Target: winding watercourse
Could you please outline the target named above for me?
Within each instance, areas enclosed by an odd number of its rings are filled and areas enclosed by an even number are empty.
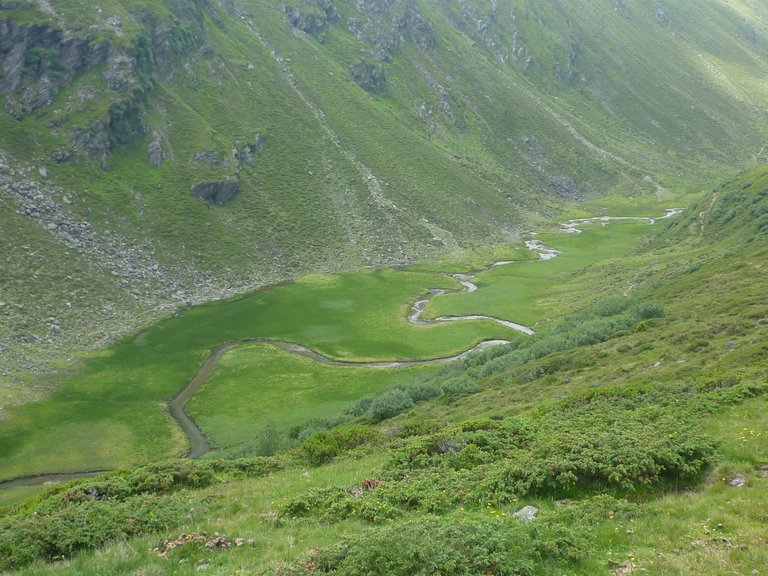
[[[207,439],[185,408],[192,395],[208,380],[221,357],[228,351],[240,345],[250,343],[268,343],[292,353],[307,357],[324,365],[376,368],[392,368],[443,363],[461,359],[475,351],[510,342],[506,340],[486,340],[459,354],[440,358],[404,361],[357,362],[335,360],[298,344],[269,338],[245,338],[224,343],[215,347],[187,386],[176,396],[169,401],[169,409],[172,416],[184,431],[190,441],[190,448],[185,457],[196,458],[210,451],[211,447]],[[483,319],[492,321],[527,335],[533,335],[534,331],[529,327],[507,320],[485,315],[442,316],[432,319],[425,319],[421,317],[426,306],[435,296],[453,293],[470,293],[479,289],[472,281],[475,274],[449,274],[461,285],[461,289],[431,289],[413,304],[408,315],[408,322],[419,325]],[[683,209],[667,209],[662,217],[614,217],[604,216],[571,220],[561,225],[561,230],[566,233],[582,233],[578,226],[600,222],[604,225],[613,220],[628,220],[645,221],[652,225],[657,220],[669,218],[681,213]],[[543,244],[533,231],[525,242],[526,248],[538,254],[538,261],[547,261],[557,256],[559,251]],[[516,261],[500,261],[479,269],[476,274],[496,267],[512,264]]]
[[[261,337],[254,337],[225,342],[214,347],[186,387],[178,394],[168,401],[169,412],[188,438],[190,448],[183,456],[189,458],[197,458],[212,450],[209,442],[186,408],[190,399],[206,382],[225,353],[238,346],[251,343],[266,343],[326,365],[337,366],[377,368],[392,368],[444,363],[461,359],[475,351],[510,342],[506,340],[486,340],[457,355],[430,359],[398,361],[368,361],[358,362],[335,360],[296,343]],[[419,325],[458,321],[486,319],[527,335],[535,334],[531,328],[508,320],[484,315],[443,316],[432,319],[425,319],[421,317],[426,306],[435,296],[453,293],[471,293],[479,288],[472,282],[474,274],[458,274],[449,274],[461,285],[460,289],[431,289],[414,302],[407,317],[409,322]],[[571,220],[561,225],[563,233],[582,233],[578,226],[600,222],[604,225],[613,220],[628,220],[645,221],[651,224],[658,220],[669,218],[681,213],[683,209],[667,209],[664,215],[659,217],[612,217],[604,216]],[[53,483],[96,474],[104,471],[90,471],[78,473],[44,474],[0,482],[0,489],[46,483]],[[538,261],[548,261],[557,256],[560,252],[536,239],[536,232],[530,232],[525,242],[525,247],[538,254]],[[517,261],[499,261],[478,270],[475,274],[495,267],[510,265]]]

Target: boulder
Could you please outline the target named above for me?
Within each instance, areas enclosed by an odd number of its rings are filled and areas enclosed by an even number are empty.
[[[207,182],[195,184],[191,188],[192,195],[202,200],[218,206],[225,204],[240,190],[240,183],[236,181],[216,181],[214,182]]]
[[[536,517],[539,511],[539,509],[533,506],[527,505],[512,515],[525,525],[533,521]]]

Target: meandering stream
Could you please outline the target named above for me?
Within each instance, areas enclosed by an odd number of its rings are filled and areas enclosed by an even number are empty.
[[[291,353],[303,356],[325,365],[376,368],[394,368],[451,362],[463,358],[477,350],[508,343],[508,340],[486,340],[459,354],[447,357],[417,360],[393,361],[367,361],[357,362],[332,359],[296,343],[260,337],[254,337],[225,342],[213,348],[208,356],[186,387],[168,402],[170,414],[182,429],[189,441],[190,447],[184,457],[197,458],[212,450],[208,440],[186,410],[187,403],[210,377],[219,361],[226,352],[238,346],[249,343],[267,343],[281,348]],[[425,308],[432,298],[442,294],[475,292],[479,288],[472,282],[474,274],[458,274],[450,274],[460,285],[461,289],[431,289],[411,306],[407,321],[416,324],[426,324],[483,319],[492,321],[527,335],[533,335],[534,331],[528,327],[508,320],[484,315],[443,316],[432,319],[425,319],[421,317]],[[631,220],[646,221],[652,225],[657,220],[669,218],[681,213],[683,209],[667,209],[664,215],[656,218],[644,217],[599,217],[576,219],[561,224],[561,230],[565,233],[581,233],[579,226],[600,222],[604,225],[613,220]],[[44,474],[0,482],[0,489],[56,482],[98,474],[103,470],[76,473]],[[539,261],[546,261],[556,257],[561,252],[543,244],[532,231],[525,241],[525,246],[530,250],[537,253]],[[477,273],[496,267],[513,264],[517,261],[499,261],[480,269]]]
[[[196,391],[208,380],[221,357],[234,347],[247,343],[269,343],[292,353],[307,357],[319,363],[335,366],[350,366],[374,368],[393,368],[449,362],[463,358],[474,351],[509,342],[505,340],[486,340],[457,355],[441,358],[404,361],[356,362],[331,359],[299,344],[267,338],[247,338],[221,344],[213,349],[208,357],[187,386],[169,402],[170,413],[186,434],[190,443],[190,449],[184,456],[195,459],[212,450],[208,440],[186,410],[186,405]],[[432,319],[425,319],[421,317],[426,306],[436,296],[444,294],[470,293],[479,289],[473,282],[474,274],[450,274],[460,285],[462,289],[450,289],[432,288],[412,305],[407,320],[414,324],[432,324],[457,321],[478,320],[489,320],[528,335],[533,335],[534,331],[528,327],[509,320],[483,315],[442,316]],[[668,218],[680,213],[682,209],[667,209],[664,216],[658,218],[640,217],[611,217],[605,216],[572,220],[560,225],[564,233],[582,233],[578,226],[598,222],[608,223],[613,220],[639,220],[654,224],[656,220]],[[549,261],[561,252],[535,239],[535,233],[530,233],[525,245],[530,250],[537,253],[539,261]],[[499,261],[480,269],[476,273],[500,266],[511,265],[517,261]]]
[[[209,379],[221,357],[230,350],[241,345],[251,343],[265,343],[273,345],[295,354],[309,358],[319,363],[332,366],[361,367],[379,369],[405,367],[445,363],[461,359],[475,351],[498,345],[510,343],[506,340],[486,340],[461,353],[452,356],[428,359],[404,361],[343,361],[330,358],[308,348],[295,343],[267,338],[246,338],[225,343],[215,347],[187,386],[169,402],[170,413],[186,434],[190,443],[190,448],[184,457],[197,458],[211,450],[209,442],[187,411],[185,406],[197,390]]]

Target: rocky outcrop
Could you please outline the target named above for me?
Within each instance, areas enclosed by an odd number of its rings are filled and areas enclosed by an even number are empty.
[[[68,160],[73,157],[76,153],[81,152],[98,162],[102,169],[108,169],[108,156],[111,148],[106,124],[100,120],[95,120],[88,129],[75,129],[72,134],[73,149],[57,154],[54,159],[59,162]]]
[[[385,94],[387,87],[387,75],[385,67],[382,63],[377,63],[361,62],[354,67],[353,74],[353,81],[369,93],[380,94]]]
[[[356,5],[358,13],[348,19],[348,28],[358,40],[370,45],[375,56],[386,62],[390,61],[394,53],[401,49],[407,41],[412,41],[424,51],[436,45],[436,36],[431,24],[421,13],[413,0],[357,0]]]
[[[330,0],[316,0],[313,5],[302,8],[294,6],[285,6],[284,11],[292,27],[297,30],[311,35],[322,42],[325,40],[325,31],[330,24],[338,23],[339,19],[339,15],[332,1]]]
[[[233,155],[237,161],[245,164],[251,167],[255,165],[255,160],[252,154],[261,154],[264,147],[264,137],[259,133],[257,133],[254,138],[254,142],[243,144],[240,142],[235,142],[235,146],[233,150]]]
[[[59,91],[70,84],[75,75],[83,70],[94,67],[107,59],[110,49],[109,41],[98,41],[90,36],[73,36],[47,24],[18,24],[7,18],[0,20],[0,64],[2,71],[0,78],[0,93],[6,94],[6,109],[17,118],[25,117],[41,107],[49,105]]]
[[[496,58],[500,62],[505,63],[509,60],[509,55],[504,45],[504,33],[497,23],[497,5],[495,1],[490,3],[490,10],[482,11],[476,3],[465,0],[458,0],[460,10],[455,10],[450,13],[451,20],[454,26],[477,41],[480,45],[484,45]],[[514,16],[514,7],[511,12]]]
[[[143,112],[151,98],[158,74],[169,75],[176,64],[199,44],[202,33],[202,18],[195,14],[185,14],[179,19],[137,16],[140,26],[129,43],[112,41],[125,35],[120,19],[113,16],[85,31],[78,29],[70,30],[63,21],[52,18],[47,22],[20,24],[0,12],[0,96],[5,96],[5,107],[17,120],[51,104],[59,92],[77,82],[77,76],[102,64],[105,68],[102,86],[89,86],[87,97],[77,96],[83,101],[103,97],[109,104],[108,113],[99,118],[90,118],[89,123],[66,127],[75,103],[67,102],[67,115],[56,119],[50,128],[68,128],[73,147],[55,153],[54,160],[64,162],[84,156],[94,159],[104,169],[108,169],[108,156],[114,146],[126,144],[148,131],[143,120]],[[149,147],[149,162],[156,165],[162,162],[164,152],[161,140],[154,138]],[[35,6],[15,3],[33,13]]]
[[[218,181],[214,182],[207,182],[195,184],[191,188],[192,195],[200,199],[215,205],[220,206],[228,202],[240,189],[240,183],[236,181]]]
[[[194,153],[193,160],[197,162],[209,164],[221,168],[234,168],[238,174],[243,164],[251,167],[255,165],[255,161],[254,154],[261,154],[264,148],[265,138],[258,132],[254,137],[252,142],[248,142],[244,143],[240,140],[236,140],[232,147],[229,157],[224,149],[219,148],[215,148],[208,150],[201,150]]]
[[[148,150],[149,161],[151,165],[158,167],[161,165],[165,158],[172,156],[165,132],[161,130],[155,130],[152,134],[147,148]]]

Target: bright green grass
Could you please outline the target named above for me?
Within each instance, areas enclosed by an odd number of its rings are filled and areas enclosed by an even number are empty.
[[[47,487],[43,485],[35,485],[33,486],[24,486],[16,487],[0,490],[0,509],[6,506],[11,506],[25,499],[41,494]]]
[[[88,361],[80,374],[65,381],[44,402],[12,408],[0,435],[0,477],[12,477],[37,473],[99,469],[150,461],[184,453],[187,443],[167,412],[166,401],[186,385],[214,345],[243,338],[266,337],[297,342],[330,357],[352,361],[434,358],[456,354],[485,339],[508,339],[517,333],[487,320],[415,326],[405,320],[411,304],[431,287],[458,289],[458,282],[444,274],[384,269],[332,275],[314,275],[266,291],[192,308],[137,335],[123,340]],[[473,293],[440,297],[451,309],[438,308],[437,314],[485,313],[530,325],[567,312],[595,297],[592,280],[584,284],[573,280],[579,271],[602,259],[606,261],[629,253],[642,235],[654,229],[644,223],[614,222],[607,226],[593,226],[581,235],[541,235],[542,239],[564,252],[552,261],[517,263],[478,274],[477,283],[481,289]],[[241,418],[224,417],[220,408],[195,408],[213,420],[204,423],[222,446],[258,433],[271,418],[254,418],[247,427],[246,406],[257,404],[255,399],[244,404]],[[355,392],[342,397],[326,392],[326,406],[313,413],[308,401],[291,423],[317,414],[328,415],[356,397],[387,385],[380,375],[368,384],[359,381]],[[276,415],[271,420],[284,430],[288,424]],[[525,252],[504,250],[503,256],[523,256]],[[232,388],[225,397],[236,396]]]
[[[315,276],[250,296],[193,308],[148,330],[137,337],[126,338],[88,361],[81,374],[62,383],[45,401],[9,409],[0,437],[1,477],[12,477],[40,472],[98,469],[149,461],[185,452],[185,442],[167,413],[165,401],[182,389],[213,347],[225,341],[258,336],[295,341],[327,355],[348,360],[389,360],[440,357],[456,354],[487,338],[507,338],[516,333],[489,321],[477,321],[430,326],[413,326],[404,319],[410,304],[430,287],[458,287],[452,278],[436,274],[381,270],[326,276]]]
[[[293,354],[269,344],[249,344],[231,350],[222,357],[214,374],[190,401],[189,412],[212,443],[219,447],[225,447],[254,438],[271,428],[280,433],[286,433],[291,426],[301,424],[316,418],[330,418],[339,414],[345,406],[365,395],[432,372],[436,369],[435,365],[388,369],[330,366]]]

